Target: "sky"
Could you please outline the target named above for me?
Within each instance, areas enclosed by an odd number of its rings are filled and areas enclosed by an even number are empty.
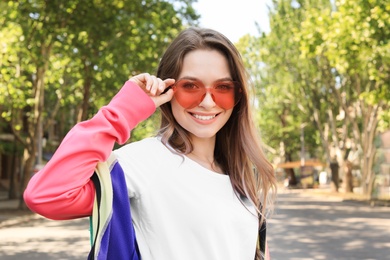
[[[260,35],[255,25],[255,21],[259,24],[262,31],[269,32],[268,11],[267,4],[271,0],[198,0],[198,2],[193,5],[198,14],[201,15],[200,22],[200,26],[214,29],[222,33],[230,39],[233,43],[237,42],[240,38],[246,34],[250,34],[256,36]]]

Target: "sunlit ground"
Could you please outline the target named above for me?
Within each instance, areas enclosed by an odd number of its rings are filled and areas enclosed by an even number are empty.
[[[352,259],[350,260],[369,259],[381,260],[387,259],[390,254],[390,207],[372,207],[356,202],[342,202],[340,197],[333,197],[315,196],[309,193],[299,193],[294,190],[280,190],[274,214],[268,221],[268,229],[267,234],[272,260],[320,260],[324,259],[337,260]],[[89,239],[89,219],[83,219],[68,221],[54,221],[45,219],[33,214],[31,220],[20,225],[13,225],[0,228],[0,260],[17,260],[26,259],[35,260],[68,259],[77,260],[86,259],[90,248]]]
[[[281,191],[275,212],[269,222],[268,239],[271,250],[272,259],[338,259],[387,259],[390,254],[390,207],[371,207],[355,202],[341,202],[340,198],[330,197],[323,201],[324,197],[313,196],[309,194],[298,194],[294,191]]]
[[[52,221],[40,217],[36,217],[28,223],[17,226],[4,228],[0,229],[0,259],[4,260],[9,259],[38,259],[42,260],[49,259],[86,259],[90,248],[89,239],[89,223],[88,219],[82,219],[67,221]],[[44,228],[41,224],[46,223]]]

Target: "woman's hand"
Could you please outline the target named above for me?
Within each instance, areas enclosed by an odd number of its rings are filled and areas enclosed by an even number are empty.
[[[167,92],[163,93],[167,88],[175,83],[175,79],[167,79],[163,80],[147,73],[142,73],[129,79],[134,82],[144,90],[151,98],[155,104],[156,108],[165,103],[170,101],[173,96],[173,90],[169,89]]]

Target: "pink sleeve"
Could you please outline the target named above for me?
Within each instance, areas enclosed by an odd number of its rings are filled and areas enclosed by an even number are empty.
[[[266,242],[265,257],[264,259],[267,260],[271,260],[271,258],[269,250],[267,240]]]
[[[156,109],[153,101],[133,82],[127,81],[123,87],[107,106],[102,107],[92,119],[79,123],[71,129],[51,159],[44,168],[32,177],[24,193],[24,199],[27,205],[31,210],[51,219],[68,219],[87,216],[91,215],[93,206],[95,190],[93,184],[90,179],[98,162],[107,160],[113,148],[115,142],[123,144],[129,139],[131,130],[140,122],[149,117]]]

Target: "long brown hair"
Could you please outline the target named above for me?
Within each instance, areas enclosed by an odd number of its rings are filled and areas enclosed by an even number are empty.
[[[260,225],[264,220],[266,210],[272,200],[273,195],[276,190],[276,181],[273,168],[263,153],[258,132],[252,119],[252,114],[248,96],[249,78],[243,64],[240,54],[233,44],[223,35],[216,31],[209,29],[191,27],[181,32],[178,36],[170,45],[162,57],[157,72],[157,76],[162,79],[171,78],[177,79],[181,71],[185,55],[191,51],[200,49],[217,50],[225,56],[228,62],[232,80],[240,82],[242,89],[241,98],[235,107],[229,120],[217,134],[214,155],[216,161],[229,176],[233,187],[237,193],[248,198],[253,202],[261,216]],[[162,118],[159,134],[162,138],[162,142],[174,148],[177,153],[189,154],[193,149],[188,132],[177,123],[171,111],[171,105],[169,101],[160,107]]]

